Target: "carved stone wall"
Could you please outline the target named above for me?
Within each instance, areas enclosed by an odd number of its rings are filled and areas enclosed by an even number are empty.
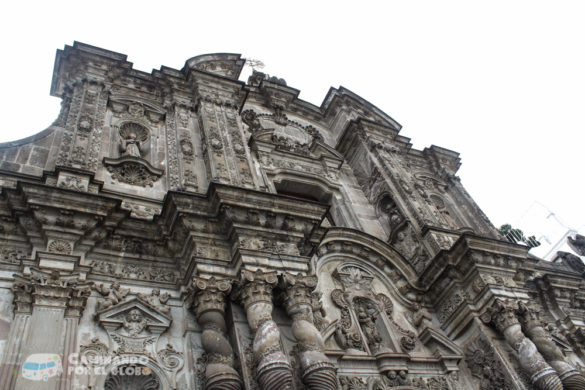
[[[530,256],[527,248],[503,241],[455,176],[460,164],[458,153],[435,146],[415,151],[395,120],[350,90],[332,88],[319,108],[301,100],[284,79],[255,71],[247,82],[238,79],[246,61],[236,54],[222,53],[192,57],[181,70],[164,67],[149,74],[132,68],[125,55],[78,43],[58,51],[51,93],[63,100],[59,117],[47,130],[26,139],[0,145],[0,383],[2,389],[295,389],[450,389],[582,389],[585,382],[585,292],[582,236],[568,240],[575,253],[560,253],[553,263]]]

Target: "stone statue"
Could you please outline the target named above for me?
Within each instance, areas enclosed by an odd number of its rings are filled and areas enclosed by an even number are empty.
[[[110,287],[105,286],[104,284],[94,285],[94,289],[100,293],[101,295],[106,297],[104,302],[98,302],[98,310],[103,310],[111,307],[121,302],[128,295],[129,291],[128,289],[123,289],[118,282],[113,282]]]
[[[137,294],[139,299],[145,302],[159,311],[167,315],[170,315],[171,310],[166,304],[171,296],[166,292],[160,294],[160,289],[154,288],[150,295],[142,294]]]
[[[374,305],[365,300],[360,299],[356,303],[356,313],[361,327],[368,344],[373,351],[377,351],[380,347],[382,339],[377,329],[375,322],[378,312]]]
[[[141,145],[141,141],[137,139],[136,133],[130,133],[126,139],[122,139],[121,142],[120,148],[124,155],[132,156],[137,157],[141,157],[141,151],[142,147]]]
[[[577,254],[581,256],[585,256],[585,236],[576,233],[575,238],[569,237],[567,238],[568,244]]]

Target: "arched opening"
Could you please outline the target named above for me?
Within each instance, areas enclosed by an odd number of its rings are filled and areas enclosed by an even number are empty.
[[[143,365],[127,364],[114,367],[106,379],[104,386],[104,390],[162,390],[161,381],[151,368]]]

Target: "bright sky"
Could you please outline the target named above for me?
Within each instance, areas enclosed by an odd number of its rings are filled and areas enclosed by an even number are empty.
[[[56,50],[75,40],[126,54],[136,69],[149,71],[162,65],[180,69],[188,58],[204,53],[233,52],[265,62],[264,72],[287,79],[288,85],[301,90],[300,97],[319,106],[330,86],[344,86],[376,105],[404,126],[401,134],[411,138],[416,149],[434,144],[460,152],[463,164],[459,174],[465,187],[495,225],[518,222],[535,201],[553,211],[567,226],[582,230],[585,223],[585,179],[584,175],[585,125],[585,3],[581,1],[448,1],[331,1],[258,2],[250,1],[110,1],[86,2],[72,1],[4,2],[2,9],[1,38],[4,60],[0,63],[3,86],[0,142],[14,140],[42,131],[58,116],[59,99],[48,96]]]

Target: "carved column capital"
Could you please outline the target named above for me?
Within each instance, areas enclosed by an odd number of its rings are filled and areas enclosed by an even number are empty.
[[[26,313],[31,313],[34,306],[45,306],[65,309],[65,316],[81,317],[86,304],[87,299],[91,293],[91,283],[79,280],[73,275],[63,277],[57,270],[50,274],[37,272],[31,275],[19,276],[21,275],[14,275],[15,280],[12,288],[14,295],[15,312]]]
[[[487,324],[492,322],[498,330],[503,333],[507,328],[519,324],[518,318],[516,316],[516,307],[510,302],[497,298],[493,303],[484,313],[481,317],[482,321]]]
[[[293,320],[298,319],[303,319],[309,322],[313,322],[312,304],[314,298],[312,293],[317,285],[317,278],[314,276],[294,275],[285,272],[282,277],[282,282],[284,303],[287,313]]]
[[[217,279],[214,277],[206,279],[195,277],[192,285],[194,294],[193,309],[194,313],[198,318],[202,314],[210,310],[219,312],[223,314],[225,313],[226,303],[226,296],[230,293],[232,285],[232,281],[227,279]]]
[[[277,285],[278,279],[275,271],[269,271],[267,272],[260,270],[253,271],[243,270],[241,276],[239,298],[243,304],[246,310],[253,304],[264,302],[272,305],[272,290]]]

